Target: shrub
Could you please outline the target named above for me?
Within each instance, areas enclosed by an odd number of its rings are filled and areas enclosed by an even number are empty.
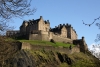
[[[50,42],[54,43],[56,42],[52,39],[51,38]]]

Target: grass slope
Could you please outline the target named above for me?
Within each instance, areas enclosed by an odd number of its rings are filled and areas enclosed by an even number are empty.
[[[43,50],[36,50],[38,51],[30,50],[19,50],[18,45],[21,43],[17,43],[15,39],[15,42],[13,39],[0,37],[0,67],[99,67],[100,65],[100,60],[94,57],[90,52],[86,52],[85,54],[81,52],[78,53],[68,54],[55,51],[46,51],[45,49]],[[22,42],[27,42],[29,43],[39,45],[37,44],[43,45],[62,46],[68,47],[68,45],[67,44],[56,42],[58,43],[53,43],[46,41],[41,41],[25,40],[18,40]],[[71,60],[71,62],[69,65],[69,60]]]
[[[35,45],[42,45],[46,46],[49,45],[57,47],[61,46],[64,47],[69,47],[71,45],[72,47],[76,46],[72,44],[69,44],[59,42],[53,43],[48,41],[44,41],[34,40],[18,40],[21,42],[25,42]]]
[[[26,50],[26,53],[28,51],[35,59],[35,61],[36,59],[38,63],[39,61],[39,67],[45,66],[43,67],[48,67],[50,66],[46,66],[51,64],[52,65],[51,67],[99,67],[100,65],[100,61],[91,54],[92,53],[86,52],[86,54],[82,53],[82,52],[70,54],[56,52],[54,51],[48,51],[42,50],[44,51],[40,50],[42,51],[38,51]],[[69,64],[69,60],[68,62],[69,58],[68,60],[69,57],[71,61],[71,64]],[[57,66],[52,66],[54,65],[55,65]]]

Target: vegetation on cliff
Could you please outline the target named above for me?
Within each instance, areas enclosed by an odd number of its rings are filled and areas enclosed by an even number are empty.
[[[54,42],[45,41],[35,40],[19,40],[17,41],[29,43],[33,45],[43,45],[44,46],[49,45],[57,47],[61,46],[64,47],[70,47],[70,44],[73,48],[75,45],[66,43],[56,42],[52,43]]]
[[[21,42],[19,42],[15,40],[7,38],[1,37],[0,40],[0,67],[98,67],[100,66],[100,62],[99,59],[98,59],[92,55],[88,50],[85,54],[81,52],[77,53],[69,54],[63,52],[53,51],[54,50],[47,51],[44,49],[33,51],[35,50],[21,49]],[[59,48],[58,46],[57,48]]]

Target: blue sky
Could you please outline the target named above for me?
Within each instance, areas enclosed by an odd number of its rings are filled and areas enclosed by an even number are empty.
[[[96,37],[96,34],[100,33],[98,27],[94,24],[91,26],[90,27],[83,25],[82,21],[83,19],[85,23],[91,23],[95,20],[94,19],[100,16],[100,0],[33,0],[31,3],[31,8],[37,8],[37,11],[33,14],[35,15],[27,16],[23,17],[23,19],[16,18],[12,19],[14,20],[13,22],[15,23],[10,23],[10,25],[12,25],[16,27],[15,30],[18,30],[20,25],[22,24],[23,20],[37,19],[41,16],[43,16],[44,21],[45,20],[49,20],[50,21],[50,25],[52,28],[58,25],[58,24],[62,24],[67,23],[71,24],[76,31],[78,35],[78,39],[80,39],[83,35],[85,38],[86,42],[88,45],[88,46],[96,42],[94,42],[94,41]],[[100,22],[100,20],[99,20],[95,22]]]

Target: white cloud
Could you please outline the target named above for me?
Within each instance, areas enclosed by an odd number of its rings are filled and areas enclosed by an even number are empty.
[[[89,48],[87,49],[92,50],[96,53],[100,52],[100,47],[97,47],[93,48],[93,45],[98,45],[95,43],[93,43],[87,47]]]
[[[89,50],[92,50],[96,53],[100,52],[100,47],[98,46],[96,45],[98,44],[93,43],[92,44],[88,46]],[[95,45],[95,48],[93,48],[93,45]],[[96,46],[97,46],[97,47],[96,48]]]
[[[88,46],[89,51],[90,50],[93,50],[93,45],[97,45],[94,43],[92,43],[92,44]]]
[[[95,43],[92,43],[92,44],[88,46],[88,48],[91,52],[92,49],[93,53],[92,54],[96,57],[100,59],[100,43],[99,45]],[[95,48],[93,48],[93,45],[95,45]]]

